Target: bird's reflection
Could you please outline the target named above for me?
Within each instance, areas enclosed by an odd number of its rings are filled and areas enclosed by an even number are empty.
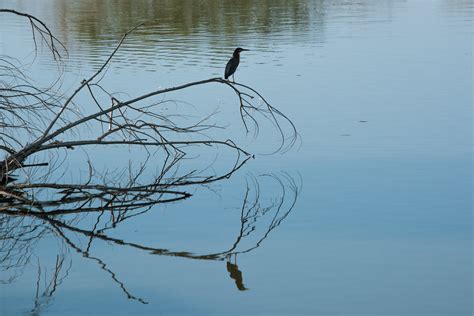
[[[16,277],[32,262],[34,246],[46,236],[53,236],[60,241],[62,251],[58,256],[57,264],[53,269],[53,280],[48,283],[41,269],[38,270],[37,292],[33,310],[37,311],[47,304],[69,271],[72,259],[69,264],[65,263],[69,251],[72,250],[82,255],[83,259],[92,261],[109,276],[128,298],[146,304],[146,300],[128,290],[126,285],[110,267],[104,258],[91,255],[90,251],[94,240],[100,240],[122,247],[128,247],[154,255],[179,257],[194,260],[220,261],[225,262],[228,274],[240,291],[249,290],[244,284],[243,275],[237,264],[237,256],[247,254],[259,247],[282,222],[293,209],[301,186],[289,174],[265,175],[257,177],[249,177],[240,210],[240,220],[236,224],[235,230],[236,234],[234,241],[227,250],[201,254],[188,250],[151,247],[144,242],[132,242],[119,237],[112,237],[111,232],[118,224],[126,222],[129,218],[142,215],[154,205],[150,202],[143,206],[143,199],[126,199],[126,190],[119,193],[101,192],[100,188],[96,187],[94,193],[83,188],[48,187],[62,198],[51,200],[34,200],[28,195],[13,195],[11,200],[0,202],[0,269],[12,272],[10,277],[4,278],[2,272],[2,283],[14,282]],[[118,198],[128,201],[125,208],[114,209],[105,207]],[[145,192],[129,192],[134,197],[144,194],[152,201],[148,187]],[[109,221],[105,222],[100,219],[105,216],[111,212]],[[96,204],[94,200],[99,196],[102,203]],[[79,202],[81,207],[69,208]],[[42,289],[39,284],[49,284]],[[16,190],[22,186],[17,184]]]
[[[249,289],[245,287],[243,283],[243,276],[241,271],[240,271],[236,261],[237,261],[237,255],[234,255],[234,263],[231,262],[231,257],[230,255],[226,263],[227,272],[228,270],[230,277],[235,281],[236,287],[239,289],[237,290],[244,291]]]

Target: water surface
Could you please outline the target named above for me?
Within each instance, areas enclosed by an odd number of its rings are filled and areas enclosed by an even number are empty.
[[[278,135],[270,124],[263,124],[257,139],[245,133],[232,92],[217,86],[199,88],[168,96],[192,104],[192,115],[220,110],[216,120],[228,126],[212,136],[233,139],[256,156],[228,180],[194,190],[192,199],[156,208],[130,220],[109,233],[114,237],[153,247],[207,254],[229,249],[239,231],[241,209],[247,186],[258,178],[264,207],[283,198],[279,182],[262,175],[271,174],[278,179],[293,179],[299,191],[294,208],[257,248],[236,258],[246,291],[240,291],[226,260],[197,260],[173,256],[164,256],[99,240],[94,242],[90,254],[100,259],[119,282],[96,260],[88,260],[50,235],[32,246],[33,258],[13,281],[0,285],[0,310],[2,315],[28,314],[34,308],[38,264],[50,273],[59,249],[66,252],[68,272],[52,297],[42,302],[40,312],[45,315],[120,314],[183,315],[471,315],[472,309],[472,26],[474,5],[469,1],[237,1],[17,1],[2,1],[0,7],[26,11],[46,21],[68,49],[62,89],[69,92],[104,61],[124,32],[141,22],[145,24],[131,34],[107,71],[107,87],[133,97],[156,89],[223,75],[224,65],[237,45],[252,50],[244,54],[235,79],[256,88],[295,123],[302,141],[285,153],[266,155],[279,144]],[[0,21],[0,53],[31,62],[34,56],[30,30],[22,19],[4,15]],[[38,53],[31,75],[38,80],[54,78],[57,67],[46,53]],[[120,284],[132,295],[149,303],[128,298]],[[262,222],[257,233],[264,233],[269,221]],[[10,270],[1,271],[3,281],[11,276]],[[252,246],[258,238],[247,241]]]

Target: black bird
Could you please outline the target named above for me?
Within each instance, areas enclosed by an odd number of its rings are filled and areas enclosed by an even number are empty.
[[[240,53],[243,51],[249,51],[248,49],[244,49],[240,47],[236,48],[233,54],[233,56],[228,62],[225,69],[225,79],[227,79],[232,75],[233,80],[235,83],[233,74],[234,74],[239,64],[240,60]]]

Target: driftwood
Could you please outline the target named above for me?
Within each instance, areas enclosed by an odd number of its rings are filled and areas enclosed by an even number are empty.
[[[220,84],[231,88],[237,96],[240,106],[241,117],[247,132],[250,131],[249,123],[253,125],[254,131],[258,133],[258,115],[262,115],[273,122],[281,136],[281,145],[276,151],[285,150],[293,145],[298,136],[294,125],[286,116],[267,102],[264,97],[254,89],[244,84],[230,82],[221,78],[212,78],[154,91],[128,100],[118,100],[101,86],[99,76],[105,72],[110,62],[125,40],[138,26],[136,26],[124,34],[118,44],[100,68],[88,78],[83,80],[75,91],[70,96],[62,96],[50,89],[42,90],[34,86],[14,63],[5,58],[0,59],[3,72],[7,78],[0,87],[0,133],[1,137],[0,150],[6,154],[0,162],[0,181],[7,182],[8,175],[20,168],[32,167],[24,161],[39,153],[45,151],[53,151],[65,148],[69,149],[94,145],[102,146],[113,145],[152,147],[162,147],[169,155],[172,150],[177,155],[185,153],[177,147],[183,145],[216,145],[230,147],[240,154],[248,156],[247,152],[229,140],[220,141],[211,139],[173,142],[164,137],[165,132],[186,133],[202,132],[215,126],[207,126],[200,122],[195,125],[184,127],[177,126],[168,118],[154,113],[157,104],[143,103],[155,97],[196,86],[212,84]],[[32,27],[33,33],[38,32],[51,50],[54,58],[60,58],[60,43],[43,23],[30,15],[10,10],[0,10],[0,13],[12,13],[28,18]],[[97,107],[97,111],[87,115],[80,114],[80,109],[72,108],[78,94],[85,90],[90,93],[91,100]],[[103,131],[87,139],[59,140],[67,133],[78,133],[93,122],[99,122]],[[111,105],[100,104],[97,91],[107,94],[110,98]],[[290,128],[286,134],[281,125],[282,119]],[[257,106],[250,102],[256,98],[263,104]],[[73,118],[66,117],[68,110]],[[21,133],[28,137],[16,137]]]

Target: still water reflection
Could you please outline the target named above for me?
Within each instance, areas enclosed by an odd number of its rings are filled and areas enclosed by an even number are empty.
[[[219,111],[214,120],[227,128],[217,131],[218,138],[231,138],[256,156],[227,180],[194,190],[192,199],[166,206],[156,205],[142,214],[139,208],[127,219],[71,214],[68,222],[59,224],[47,215],[25,212],[20,216],[2,215],[4,269],[1,273],[0,314],[88,314],[291,315],[470,315],[472,311],[472,29],[474,6],[471,1],[398,2],[394,1],[40,1],[2,1],[1,6],[32,13],[48,22],[69,51],[62,88],[67,92],[102,63],[123,32],[140,23],[146,23],[129,37],[107,71],[107,89],[123,92],[116,97],[128,98],[161,88],[222,75],[224,66],[236,46],[250,48],[236,74],[236,81],[254,86],[294,122],[302,138],[302,146],[278,155],[259,155],[273,150],[280,140],[271,126],[263,126],[256,138],[245,133],[232,92],[211,88],[172,95],[169,99],[193,106],[173,108],[188,111],[194,115]],[[3,16],[0,22],[0,52],[31,63],[31,33],[22,20]],[[31,78],[53,80],[57,69],[49,57],[39,53],[32,69]],[[100,159],[113,165],[115,159],[102,153]],[[189,170],[204,161],[197,159],[188,163]]]

